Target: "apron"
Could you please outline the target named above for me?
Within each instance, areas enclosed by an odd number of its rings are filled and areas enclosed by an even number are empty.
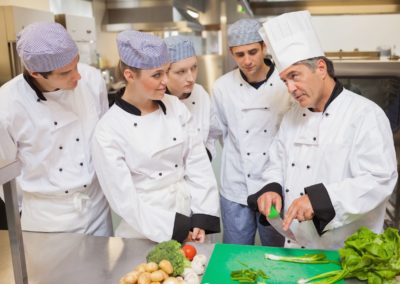
[[[23,195],[21,223],[23,231],[58,232],[64,232],[81,233],[102,236],[112,236],[112,227],[110,211],[106,200],[103,194],[96,178],[92,183],[85,188],[78,188],[62,192],[48,193],[30,192],[24,191]]]

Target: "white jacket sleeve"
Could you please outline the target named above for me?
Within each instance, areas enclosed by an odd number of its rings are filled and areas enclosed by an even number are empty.
[[[336,214],[335,218],[326,226],[326,230],[346,225],[354,221],[364,214],[369,212],[387,200],[393,191],[397,180],[397,165],[392,133],[388,120],[384,112],[380,109],[374,109],[369,113],[365,113],[356,131],[355,138],[351,146],[349,162],[351,177],[346,178],[339,182],[324,184],[327,190]],[[338,164],[331,166],[339,169],[343,169],[345,161],[338,160]]]
[[[222,105],[223,106],[221,99],[222,95],[216,87],[212,91],[211,100],[210,123],[209,133],[208,138],[206,143],[206,147],[210,152],[214,160],[216,153],[216,145],[215,147],[216,140],[219,140],[222,146],[222,138],[226,136],[227,130],[227,122]]]
[[[156,242],[166,241],[171,239],[173,232],[176,213],[159,208],[151,207],[142,200],[140,198],[131,177],[131,173],[125,161],[124,146],[117,143],[112,131],[96,128],[92,146],[92,150],[94,166],[102,188],[111,208],[132,227],[149,239]]]

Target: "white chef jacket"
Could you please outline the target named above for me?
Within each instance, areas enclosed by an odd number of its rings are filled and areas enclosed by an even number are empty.
[[[17,158],[22,164],[21,173],[16,182],[23,192],[21,225],[23,230],[51,232],[73,232],[107,236],[111,234],[112,230],[109,207],[99,186],[92,163],[90,147],[90,142],[96,123],[108,107],[105,84],[99,71],[94,68],[84,64],[78,64],[78,69],[82,77],[77,86],[74,90],[62,90],[41,93],[36,87],[32,87],[29,79],[25,79],[22,74],[3,85],[0,90],[0,126],[8,135],[2,139],[11,140],[17,145],[17,151],[14,157],[10,157],[10,153],[7,149],[8,142],[0,144],[2,158]]]
[[[159,109],[151,113],[141,116],[140,110],[120,98],[115,103],[100,121],[96,129],[93,141],[93,155],[94,163],[100,182],[111,207],[122,219],[116,231],[116,235],[121,237],[149,239],[158,242],[168,240],[172,238],[183,241],[192,227],[199,227],[204,229],[208,232],[219,232],[219,202],[216,181],[201,138],[191,125],[190,113],[177,97],[167,95],[159,102]]]
[[[195,128],[200,134],[203,140],[206,145],[209,131],[210,119],[210,99],[209,95],[201,85],[195,84],[190,96],[184,99],[179,100],[184,103],[191,113],[193,118],[193,121]]]
[[[305,193],[309,195],[315,214],[314,220],[300,222],[294,220],[291,227],[299,243],[285,241],[285,247],[300,247],[323,249],[337,249],[343,246],[345,239],[363,225],[378,233],[382,233],[386,202],[394,188],[397,178],[397,165],[392,133],[389,122],[383,110],[371,101],[337,85],[335,89],[340,88],[341,93],[330,103],[324,112],[313,112],[298,105],[290,110],[283,118],[279,132],[270,150],[270,161],[263,175],[268,184],[275,183],[282,185],[284,198],[284,210],[286,211],[293,201]],[[321,218],[331,206],[335,213],[326,224]]]
[[[265,181],[261,176],[268,160],[268,149],[279,127],[283,115],[292,104],[292,100],[279,76],[278,71],[274,70],[268,79],[263,85],[256,89],[243,79],[239,69],[235,69],[219,78],[214,84],[211,99],[211,120],[208,146],[214,157],[216,151],[211,147],[216,139],[223,138],[223,144],[221,162],[221,185],[220,192],[222,196],[231,201],[246,205],[248,193],[257,191],[265,185]],[[274,69],[274,64],[269,67]]]

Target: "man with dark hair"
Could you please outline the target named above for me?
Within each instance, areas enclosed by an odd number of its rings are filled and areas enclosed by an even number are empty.
[[[311,22],[311,17],[308,10],[284,14],[264,23],[265,39],[270,47],[281,78],[298,104],[285,114],[275,141],[270,149],[270,160],[263,174],[266,182],[264,187],[252,193],[248,199],[249,206],[268,216],[272,204],[285,213],[282,229],[286,230],[290,227],[297,241],[287,239],[284,246],[323,249],[336,249],[342,246],[346,238],[364,225],[377,233],[382,232],[386,203],[394,188],[397,178],[397,165],[392,133],[388,119],[382,109],[373,102],[346,89],[335,79],[332,62],[325,57]]]
[[[67,32],[59,23],[35,23],[24,28],[17,36],[17,51],[25,67],[24,73],[7,82],[0,90],[0,133],[2,133],[0,145],[0,159],[18,159],[21,164],[21,173],[17,180],[17,185],[22,191],[22,208],[21,225],[23,230],[46,232],[71,232],[105,236],[110,236],[112,232],[110,209],[97,180],[92,163],[90,142],[96,123],[108,108],[107,95],[104,81],[99,71],[87,65],[79,64],[78,48]],[[13,143],[17,150],[12,154],[9,149]]]
[[[228,33],[228,43],[231,54],[238,67],[219,78],[213,86],[211,100],[211,122],[209,134],[209,141],[220,139],[223,143],[221,167],[221,179],[220,198],[223,227],[223,242],[249,245],[254,244],[257,228],[260,236],[261,244],[269,246],[282,246],[284,241],[282,236],[269,226],[265,227],[265,218],[247,206],[247,199],[248,193],[259,189],[265,182],[262,177],[262,172],[268,160],[268,149],[273,140],[278,129],[283,115],[289,108],[291,99],[284,85],[280,80],[274,64],[271,60],[265,58],[266,46],[258,32],[262,25],[255,19],[242,19],[229,26]],[[211,151],[215,156],[215,152],[211,147]],[[214,144],[209,142],[208,146]]]

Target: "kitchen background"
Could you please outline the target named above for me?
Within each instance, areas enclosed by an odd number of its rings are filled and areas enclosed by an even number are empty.
[[[391,122],[396,144],[396,149],[399,150],[400,139],[397,131],[400,125],[400,60],[400,0],[336,1],[230,0],[65,0],[0,0],[0,85],[21,72],[21,65],[15,50],[15,36],[26,25],[35,21],[57,21],[65,26],[79,46],[81,61],[100,68],[109,88],[109,97],[112,102],[115,91],[120,86],[114,77],[114,68],[119,60],[115,39],[118,32],[130,28],[151,32],[162,37],[177,34],[189,35],[194,42],[199,59],[199,82],[209,91],[216,78],[235,67],[226,44],[226,31],[228,25],[241,18],[254,17],[263,21],[275,15],[294,10],[308,9],[313,15],[313,20],[324,49],[334,61],[338,77],[348,88],[353,89],[377,102],[386,112]],[[395,191],[388,208],[388,224],[399,227],[400,195]],[[217,176],[219,175],[219,158],[212,162]]]

